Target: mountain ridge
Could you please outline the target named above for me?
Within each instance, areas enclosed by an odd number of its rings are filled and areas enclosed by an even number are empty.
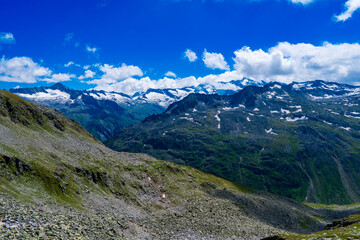
[[[161,114],[149,117],[138,124],[123,130],[105,143],[115,150],[147,153],[158,158],[186,164],[225,178],[257,188],[294,198],[301,201],[318,201],[328,203],[346,203],[358,201],[360,193],[357,189],[359,149],[360,129],[358,119],[360,115],[359,100],[359,87],[321,81],[289,84],[270,83],[263,87],[249,86],[235,94],[226,96],[214,95],[190,95],[181,101],[172,104]],[[297,86],[302,84],[303,89]]]
[[[108,93],[104,91],[97,91],[91,90],[87,91],[73,90],[58,82],[50,87],[27,88],[11,89],[11,92],[34,102],[57,109],[69,117],[77,121],[98,139],[104,141],[118,131],[123,128],[139,121],[149,115],[163,111],[163,107],[152,104],[144,103],[142,104],[132,103],[130,96],[120,93]]]
[[[21,88],[14,88],[9,91],[34,102],[59,110],[67,116],[77,121],[89,131],[93,135],[101,141],[104,141],[123,128],[139,122],[149,115],[160,113],[170,104],[181,99],[190,93],[195,92],[201,92],[208,93],[218,91],[213,87],[203,84],[196,87],[185,87],[176,89],[148,89],[147,91],[134,93],[132,96],[119,92],[99,90],[73,90],[61,83],[57,83],[49,87]],[[263,84],[247,79],[234,81],[235,88],[240,88],[248,84]],[[224,93],[235,92],[230,90],[220,90]]]

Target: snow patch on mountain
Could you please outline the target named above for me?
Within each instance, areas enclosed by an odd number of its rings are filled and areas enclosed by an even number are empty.
[[[281,113],[288,114],[292,113],[289,111],[289,110],[281,108]]]
[[[285,119],[287,122],[291,122],[302,121],[309,119],[305,116],[301,116],[303,117],[293,117],[295,118],[290,117],[286,117]]]
[[[359,116],[355,116],[344,114],[345,117],[349,118],[360,119],[360,117]]]
[[[194,122],[194,119],[193,118],[185,117],[180,117],[180,119],[182,119],[190,121],[190,122]]]
[[[274,85],[269,88],[273,89],[276,88],[281,89],[281,85],[277,84]]]
[[[225,107],[223,108],[222,109],[222,110],[227,111],[229,111],[239,109],[239,107]],[[246,106],[241,105],[244,107]]]
[[[338,128],[345,130],[346,131],[350,131],[352,129],[349,127],[345,127],[341,126]]]
[[[133,100],[128,96],[123,95],[118,93],[112,92],[93,92],[86,94],[98,100],[108,100],[116,102],[118,104],[131,104]]]
[[[279,135],[277,133],[273,132],[273,130],[271,127],[269,130],[265,129],[265,132],[272,135]]]
[[[219,116],[220,112],[219,110],[218,113],[214,116],[215,118],[218,122],[218,129],[222,128],[221,127],[221,120]]]
[[[19,96],[30,100],[35,100],[40,102],[47,101],[55,101],[61,103],[65,103],[69,101],[70,101],[70,94],[67,93],[59,90],[57,90],[48,89],[44,92],[37,92],[33,94],[29,94],[21,93],[18,94]]]

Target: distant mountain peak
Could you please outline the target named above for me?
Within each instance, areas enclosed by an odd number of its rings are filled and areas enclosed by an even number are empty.
[[[48,88],[50,88],[51,89],[56,90],[67,91],[71,89],[69,88],[63,84],[59,82],[57,83],[56,83]]]

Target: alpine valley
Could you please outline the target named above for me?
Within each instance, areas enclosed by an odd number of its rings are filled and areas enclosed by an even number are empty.
[[[154,157],[190,166],[246,186],[292,198],[299,201],[342,204],[360,202],[360,87],[317,80],[308,82],[287,84],[271,83],[264,86],[248,86],[232,95],[202,94],[190,94],[182,100],[173,103],[161,114],[150,116],[141,122],[119,132],[104,144],[115,150],[146,153]]]
[[[153,107],[159,111],[172,102],[163,113],[149,116],[140,122],[124,129],[102,144],[75,121],[68,118],[57,110],[29,101],[7,91],[0,90],[0,214],[0,237],[6,239],[64,239],[73,238],[98,239],[219,239],[319,239],[336,236],[341,239],[355,239],[360,234],[359,200],[360,171],[359,167],[360,111],[359,87],[321,81],[288,84],[270,83],[263,86],[245,86],[238,92],[228,95],[197,93],[194,88],[183,95],[167,100],[167,105],[160,101],[163,97],[149,99],[152,92],[168,94],[176,90],[150,90],[139,97],[100,91],[75,91],[58,83],[50,88],[12,89],[19,95],[61,110],[67,114],[86,109],[85,114],[90,118],[102,119],[97,110],[107,109],[108,119],[128,114],[137,107]],[[114,115],[109,115],[119,108],[125,109]],[[348,204],[342,206],[328,203]]]
[[[8,92],[0,90],[0,162],[1,166],[0,189],[1,239],[171,239],[257,239],[275,234],[287,237],[298,236],[297,234],[320,230],[335,217],[342,217],[358,211],[357,206],[328,209],[311,206],[269,193],[264,193],[220,178],[193,168],[155,159],[144,154],[115,152],[104,146],[77,123],[69,119],[57,111],[28,101]],[[345,223],[355,218],[350,218]]]

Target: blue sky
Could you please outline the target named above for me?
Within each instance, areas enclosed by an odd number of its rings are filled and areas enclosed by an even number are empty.
[[[238,78],[247,77],[257,80],[288,82],[306,80],[313,78],[357,84],[360,80],[359,66],[360,62],[360,0],[354,0],[206,0],[135,0],[131,1],[113,0],[51,0],[0,0],[0,88],[41,86],[60,81],[73,88],[82,89],[92,88],[121,91],[131,93],[151,87],[161,88],[209,82],[227,81]],[[192,61],[184,54],[188,49],[196,55],[197,59]]]

